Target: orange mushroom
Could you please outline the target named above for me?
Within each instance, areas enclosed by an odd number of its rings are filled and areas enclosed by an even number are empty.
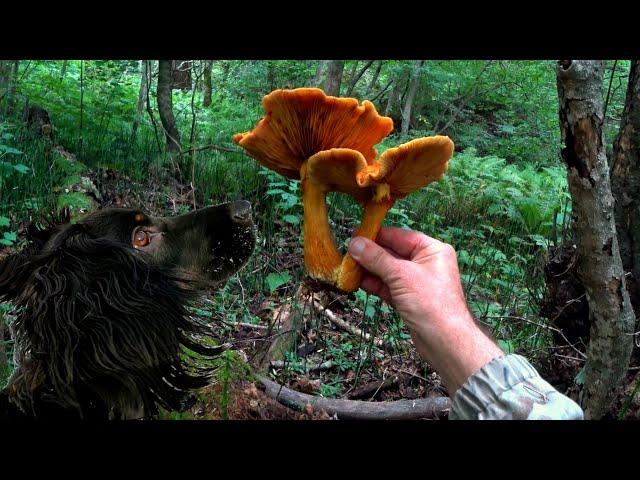
[[[374,146],[393,129],[392,119],[379,116],[371,102],[366,101],[360,106],[355,99],[328,97],[319,89],[303,88],[294,90],[277,90],[264,97],[263,104],[266,114],[253,131],[233,136],[234,140],[263,165],[290,178],[301,179],[304,214],[304,257],[308,274],[313,278],[335,286],[347,293],[356,290],[361,283],[363,272],[349,254],[342,257],[335,245],[328,221],[326,202],[326,194],[331,191],[340,191],[350,195],[364,206],[363,221],[355,234],[375,240],[385,216],[396,200],[442,177],[453,152],[453,143],[448,137],[440,136],[421,138],[387,150],[377,159]]]
[[[261,164],[287,177],[301,180],[304,219],[303,226],[305,264],[310,277],[335,285],[335,272],[343,259],[336,247],[329,227],[326,204],[326,194],[334,188],[329,178],[319,176],[312,180],[307,176],[307,161],[315,154],[338,147],[357,152],[365,165],[374,159],[377,152],[373,146],[393,130],[393,121],[389,118],[379,116],[372,102],[364,101],[361,106],[356,99],[326,96],[322,90],[314,88],[301,88],[292,90],[277,90],[265,96],[263,100],[265,115],[252,131],[235,135],[233,139]],[[350,175],[355,175],[356,169]]]
[[[371,187],[371,194],[365,202],[362,223],[353,236],[362,236],[375,241],[385,216],[395,201],[441,178],[447,169],[449,160],[453,154],[454,144],[447,136],[433,136],[416,139],[385,151],[380,158],[357,173],[355,181],[360,187]],[[349,292],[359,288],[364,272],[347,252],[336,274],[336,285],[339,289]]]

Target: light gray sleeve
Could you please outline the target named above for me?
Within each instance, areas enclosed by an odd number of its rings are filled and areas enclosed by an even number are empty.
[[[469,378],[461,388],[455,393],[449,418],[467,420],[583,420],[583,411],[575,402],[560,393],[541,377],[532,365],[522,356],[512,354],[492,360]]]

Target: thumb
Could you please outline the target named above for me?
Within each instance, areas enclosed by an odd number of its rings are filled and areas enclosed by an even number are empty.
[[[394,270],[397,259],[376,243],[364,237],[354,237],[349,244],[348,250],[351,256],[364,268],[373,274],[377,276],[384,282],[391,272]]]

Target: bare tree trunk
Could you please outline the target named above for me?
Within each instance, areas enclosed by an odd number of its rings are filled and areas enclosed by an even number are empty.
[[[401,133],[405,136],[408,132],[411,121],[411,114],[413,103],[415,99],[420,79],[422,67],[426,61],[422,60],[417,60],[412,72],[407,96],[402,113]]]
[[[139,95],[136,107],[136,113],[132,127],[132,132],[131,143],[135,143],[137,136],[137,131],[143,110],[144,110],[150,83],[150,78],[149,61],[145,60],[140,60],[140,67],[141,73],[140,80]]]
[[[562,139],[565,146],[561,153],[568,172],[568,182],[573,204],[577,250],[579,260],[578,271],[585,288],[589,308],[590,336],[585,367],[585,379],[581,402],[585,410],[585,418],[598,419],[605,415],[615,397],[616,390],[627,371],[632,347],[632,334],[635,320],[628,294],[618,244],[614,219],[614,200],[612,195],[602,129],[603,113],[603,61],[575,61],[565,60],[557,63],[557,82],[560,105],[559,114]]]
[[[611,186],[615,201],[615,217],[621,257],[624,270],[633,274],[627,280],[630,297],[636,313],[640,313],[640,60],[632,60],[625,104],[621,120],[619,132],[614,143],[613,156],[611,163]]]
[[[382,66],[383,66],[383,60],[379,60],[373,75],[369,84],[365,92],[364,97],[368,98],[371,94],[372,93],[380,74]]]
[[[8,85],[6,103],[7,107],[6,111],[8,116],[12,115],[15,110],[15,95],[17,87],[19,66],[20,62],[19,60],[15,60],[11,67],[11,72],[8,81]]]
[[[157,94],[158,110],[162,125],[165,131],[167,150],[172,154],[181,152],[180,139],[172,109],[172,60],[159,60]]]
[[[344,60],[329,60],[327,66],[327,73],[324,82],[324,87],[323,89],[327,95],[335,96],[339,96],[344,67]]]
[[[370,68],[374,61],[372,60],[366,63],[357,73],[354,73],[350,79],[349,85],[345,95],[348,96],[352,96],[353,91],[357,83],[367,70]]]
[[[212,87],[211,70],[213,62],[214,61],[208,60],[205,63],[203,73],[203,87],[204,91],[203,106],[206,107],[210,106],[212,101]]]
[[[10,76],[11,68],[10,61],[0,60],[0,106],[5,101],[7,96],[10,80]]]
[[[398,87],[399,83],[399,79],[395,79],[392,84],[384,114],[385,116],[389,116],[392,114],[394,105],[397,103],[397,98],[399,93],[399,89]]]
[[[320,87],[322,85],[323,81],[323,72],[324,74],[326,63],[329,61],[324,60],[320,60],[318,64],[318,65],[315,76],[312,82],[312,86],[316,87]]]

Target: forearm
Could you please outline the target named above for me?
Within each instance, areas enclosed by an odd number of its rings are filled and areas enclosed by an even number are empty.
[[[419,353],[439,374],[443,382],[452,397],[468,378],[493,359],[504,355],[501,349],[479,329],[470,313],[465,309],[453,318],[447,318],[439,321],[419,322],[413,322],[411,330],[413,341]]]
[[[517,355],[505,355],[490,338],[483,333],[468,313],[449,320],[414,323],[411,328],[413,341],[420,355],[438,372],[452,399],[451,419],[583,419],[583,412],[575,402],[560,393],[543,379],[525,358]]]

